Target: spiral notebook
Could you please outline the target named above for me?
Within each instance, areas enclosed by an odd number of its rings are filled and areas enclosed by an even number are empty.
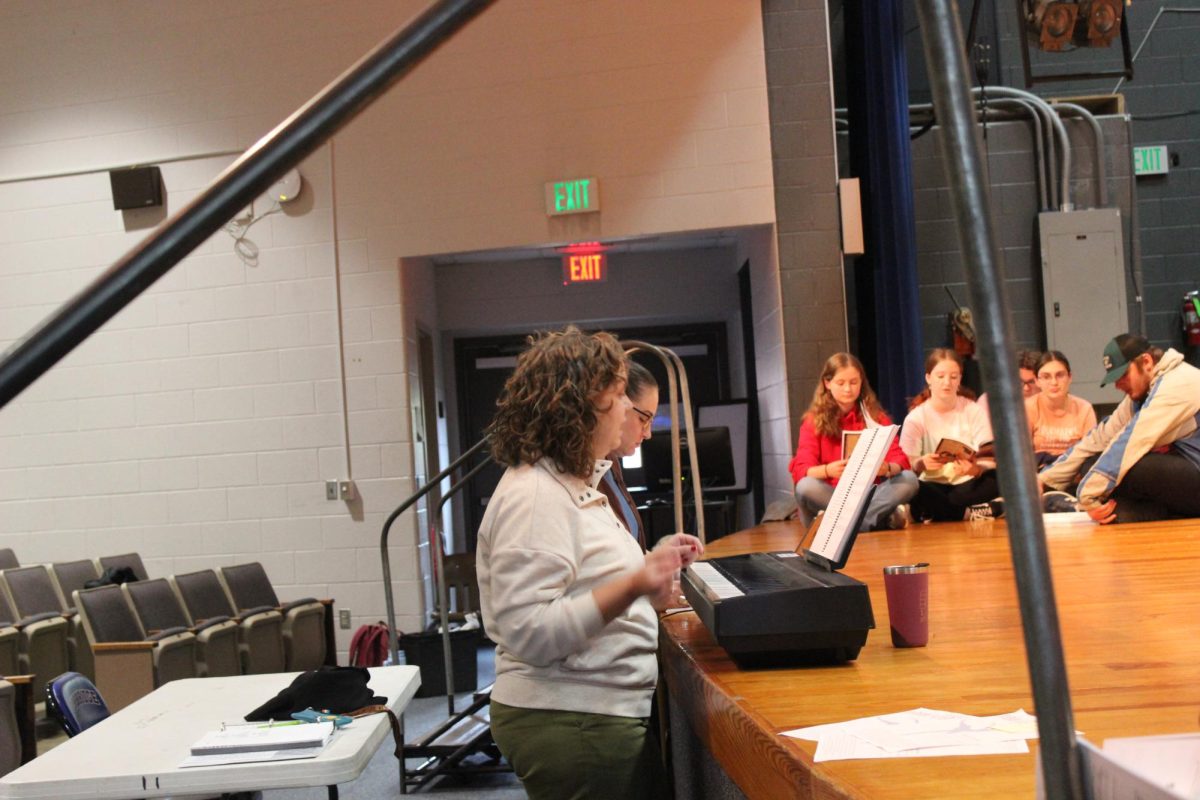
[[[836,570],[844,566],[870,500],[877,474],[885,459],[892,441],[899,431],[899,426],[889,425],[868,428],[860,432],[848,461],[824,513],[814,525],[817,529],[810,542],[800,546],[808,560]]]

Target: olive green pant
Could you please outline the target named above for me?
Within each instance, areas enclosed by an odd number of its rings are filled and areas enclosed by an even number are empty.
[[[587,713],[510,707],[493,700],[491,704],[491,729],[496,743],[516,772],[531,800],[659,800],[670,796],[656,736],[645,719]]]

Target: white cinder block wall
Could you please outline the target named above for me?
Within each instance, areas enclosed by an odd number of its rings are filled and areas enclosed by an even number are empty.
[[[444,252],[771,223],[774,219],[760,5],[707,0],[690,3],[505,0],[492,8],[300,167],[307,185],[302,198],[250,231],[261,252],[256,267],[241,263],[228,236],[219,233],[8,407],[0,410],[0,542],[30,563],[139,549],[155,575],[251,560],[262,560],[282,596],[332,595],[360,624],[384,615],[377,542],[382,519],[414,486],[408,390],[416,320],[414,298],[430,296],[432,269],[413,270],[401,287],[399,260]],[[21,0],[0,7],[0,347],[7,346],[146,235],[146,214],[113,212],[104,169],[130,163],[161,163],[173,214],[230,161],[425,3],[245,0],[235,3],[92,2],[85,5]],[[400,627],[412,631],[426,620],[416,558],[415,521],[396,523],[393,564]],[[543,211],[542,184],[550,179],[599,176],[604,210],[584,217],[548,219]],[[362,503],[326,502],[321,479],[354,476]],[[69,177],[37,177],[77,170],[97,170]]]

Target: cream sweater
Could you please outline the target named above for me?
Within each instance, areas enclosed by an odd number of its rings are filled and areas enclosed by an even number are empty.
[[[606,625],[591,593],[593,587],[644,565],[642,549],[620,522],[597,485],[612,463],[600,459],[587,482],[560,472],[545,458],[537,464],[508,467],[489,502],[478,535],[477,567],[483,616],[487,634],[496,644],[496,680],[492,695],[499,702],[516,707],[576,711],[632,717],[648,717],[657,676],[657,615],[646,597],[641,598]]]

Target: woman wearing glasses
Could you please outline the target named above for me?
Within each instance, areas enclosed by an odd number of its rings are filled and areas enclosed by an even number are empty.
[[[1092,405],[1087,401],[1069,393],[1072,379],[1070,365],[1065,355],[1058,351],[1049,351],[1042,356],[1035,370],[1041,392],[1025,399],[1026,415],[1035,453],[1039,467],[1053,462],[1096,425],[1097,419]]]
[[[616,339],[607,333],[585,334],[573,327],[537,336],[521,356],[498,401],[496,415],[488,429],[493,457],[507,468],[490,499],[478,534],[477,569],[486,634],[498,644],[490,712],[493,737],[532,798],[593,797],[648,798],[668,796],[660,753],[648,721],[657,677],[658,609],[671,601],[674,573],[691,564],[704,548],[695,537],[676,533],[645,554],[597,487],[611,465],[604,457],[619,447],[627,410],[625,354]]]
[[[629,358],[627,362],[627,380],[625,393],[631,404],[622,427],[620,446],[606,457],[613,465],[601,481],[599,488],[606,496],[617,512],[617,516],[644,549],[646,545],[645,531],[635,503],[627,490],[621,465],[621,458],[633,456],[643,441],[651,437],[651,427],[658,404],[659,394],[657,383],[648,369]]]
[[[793,478],[800,519],[807,530],[820,511],[827,507],[848,460],[849,452],[843,452],[843,433],[891,423],[870,386],[860,361],[850,353],[836,353],[826,361],[811,404],[802,421],[796,454],[788,466]],[[906,506],[918,492],[918,482],[896,438],[892,443],[877,479],[878,484],[864,519],[864,530],[902,528],[908,524],[909,514]]]

